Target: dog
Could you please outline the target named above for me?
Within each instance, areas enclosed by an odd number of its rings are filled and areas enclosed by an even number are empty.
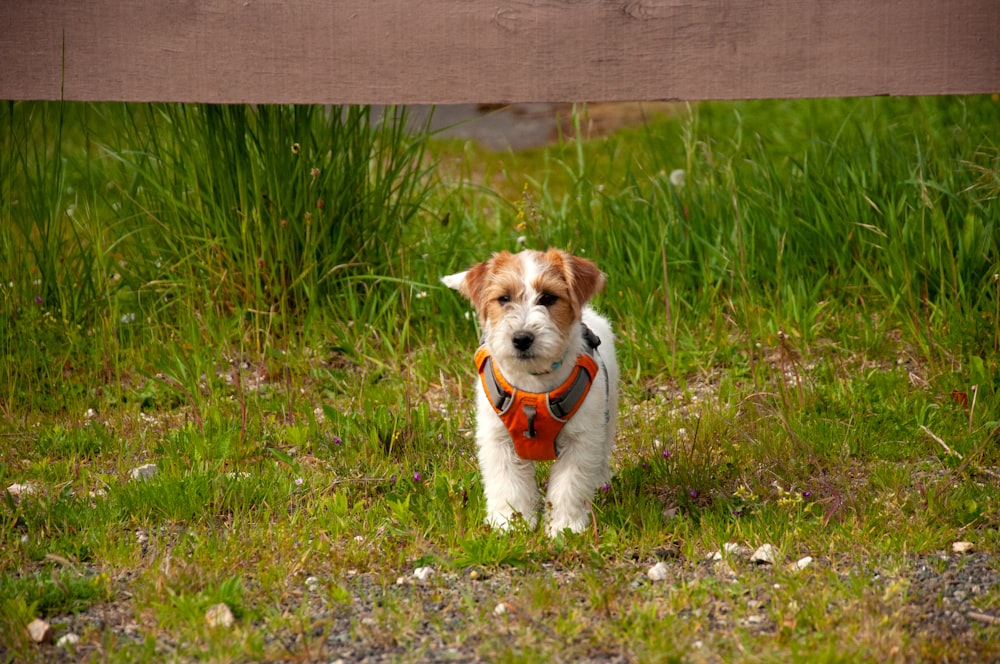
[[[463,272],[441,278],[443,283],[469,299],[477,312],[483,342],[474,356],[478,373],[476,438],[487,512],[486,523],[503,531],[522,518],[532,530],[537,525],[541,496],[535,479],[535,462],[552,460],[544,508],[546,533],[553,538],[566,529],[579,533],[589,524],[593,492],[611,481],[610,462],[615,440],[619,373],[611,324],[587,303],[604,286],[606,277],[592,262],[554,248],[545,252],[528,250],[515,254],[503,251]]]

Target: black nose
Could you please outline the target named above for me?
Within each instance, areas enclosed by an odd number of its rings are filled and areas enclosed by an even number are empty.
[[[534,339],[534,335],[529,332],[522,331],[514,334],[512,338],[512,342],[515,348],[520,351],[525,351],[529,349],[533,343]]]

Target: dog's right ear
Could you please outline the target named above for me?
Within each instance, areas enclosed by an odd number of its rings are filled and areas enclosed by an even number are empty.
[[[442,283],[449,287],[457,291],[471,301],[473,305],[477,305],[485,281],[485,277],[488,271],[488,261],[476,265],[466,271],[445,276],[441,278]]]
[[[468,273],[469,272],[465,271],[441,277],[440,281],[449,288],[460,291],[464,288],[465,280]]]

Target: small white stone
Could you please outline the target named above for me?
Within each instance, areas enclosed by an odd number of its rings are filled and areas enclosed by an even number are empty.
[[[723,559],[724,555],[736,555],[740,553],[742,548],[739,544],[730,542],[728,542],[723,545],[723,549],[710,554],[706,558],[706,560],[713,561],[719,561]]]
[[[80,638],[77,634],[70,632],[60,637],[56,642],[57,646],[65,648],[69,648],[75,645],[80,642]]]
[[[429,566],[423,566],[415,569],[413,573],[413,577],[419,581],[426,581],[432,577],[434,573],[434,569]]]
[[[793,563],[791,567],[792,571],[800,571],[812,564],[813,560],[812,556],[806,556]]]
[[[957,541],[952,544],[952,552],[959,554],[963,554],[971,552],[974,548],[974,544],[972,542],[964,541]]]
[[[506,614],[511,611],[511,607],[505,602],[499,602],[495,607],[493,611],[494,615],[498,616],[502,616]]]
[[[36,619],[27,625],[27,629],[31,639],[36,643],[47,643],[51,642],[54,635],[54,630],[48,622],[40,619]]]
[[[764,544],[753,553],[750,559],[751,562],[760,565],[769,565],[774,564],[776,555],[775,548],[770,544]]]
[[[22,497],[32,495],[38,492],[38,485],[33,482],[28,482],[23,484],[19,483],[15,483],[8,486],[6,490],[15,500],[19,500]]]
[[[132,469],[130,473],[132,479],[142,481],[152,478],[158,473],[158,468],[155,464],[149,463],[151,464],[145,464]]]
[[[316,576],[310,576],[306,578],[305,583],[306,587],[311,591],[315,592],[319,587],[321,582]]]
[[[661,581],[666,579],[668,575],[668,566],[663,562],[658,562],[647,571],[647,577],[652,581]]]
[[[206,622],[210,628],[228,628],[232,626],[235,620],[233,613],[226,603],[220,603],[210,607],[206,612],[205,617]]]

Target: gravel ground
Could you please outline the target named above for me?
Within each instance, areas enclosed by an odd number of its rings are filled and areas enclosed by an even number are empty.
[[[518,604],[527,601],[518,590],[541,574],[555,579],[559,585],[570,584],[578,572],[551,564],[538,569],[465,570],[453,572],[438,572],[425,581],[415,580],[410,569],[395,583],[384,583],[371,574],[355,574],[339,581],[339,587],[349,591],[350,600],[328,602],[320,584],[315,592],[290,593],[286,600],[289,615],[308,607],[307,629],[295,632],[285,620],[251,627],[264,632],[268,655],[277,660],[378,663],[400,661],[430,662],[483,661],[500,634],[517,622],[534,620]],[[949,661],[1000,661],[1000,573],[995,556],[983,553],[957,554],[938,553],[914,558],[905,566],[887,570],[867,563],[836,573],[843,579],[861,577],[867,584],[877,613],[892,618],[914,643],[937,644],[931,653],[898,653],[902,661],[922,661],[946,654]],[[637,594],[651,590],[649,584],[681,585],[709,578],[731,582],[735,567],[744,590],[733,601],[714,599],[715,605],[688,607],[677,612],[677,619],[698,619],[703,626],[705,642],[738,629],[763,637],[777,630],[766,610],[771,583],[768,568],[752,568],[746,559],[724,561],[689,561],[665,553],[665,579],[651,582],[645,574],[656,559],[609,564],[608,579],[633,579],[630,586]],[[82,637],[73,651],[52,644],[39,646],[39,658],[46,661],[85,661],[101,659],[104,652],[143,645],[149,633],[159,633],[151,624],[140,626],[123,582],[119,601],[92,607],[79,615],[51,618],[58,636],[72,632]],[[583,644],[584,655],[573,655],[573,661],[611,663],[630,661],[629,655]],[[178,659],[178,644],[158,634],[155,646],[156,658]],[[812,564],[818,569],[832,568],[830,561],[819,559]],[[544,635],[549,627],[536,621],[530,626]],[[505,604],[505,615],[496,615],[497,604]]]

